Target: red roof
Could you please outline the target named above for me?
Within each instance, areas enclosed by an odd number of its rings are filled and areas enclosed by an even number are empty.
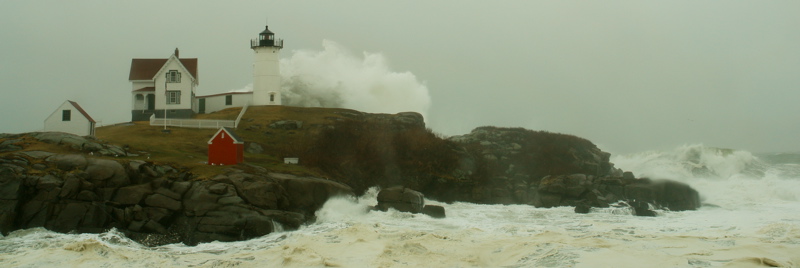
[[[91,122],[93,123],[97,123],[96,122],[78,103],[71,101],[69,101],[81,114]]]
[[[130,72],[129,76],[129,80],[151,80],[167,61],[169,59],[132,59]],[[197,58],[180,58],[179,60],[184,67],[188,70],[195,79],[198,79],[197,72]]]

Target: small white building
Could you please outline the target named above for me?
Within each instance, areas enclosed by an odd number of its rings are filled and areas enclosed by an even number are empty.
[[[252,99],[253,95],[252,92],[230,92],[226,93],[202,96],[196,96],[196,107],[198,107],[198,113],[202,114],[215,112],[221,110],[234,107],[242,107],[248,104],[252,103]]]
[[[67,100],[60,106],[48,117],[44,120],[44,131],[64,132],[82,136],[94,136],[96,122],[78,103]]]

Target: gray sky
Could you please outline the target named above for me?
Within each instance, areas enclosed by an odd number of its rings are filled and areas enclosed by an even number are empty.
[[[701,143],[708,146],[743,149],[755,152],[800,151],[800,15],[800,1],[498,1],[229,1],[198,4],[193,1],[0,1],[0,91],[5,95],[0,100],[0,132],[24,132],[42,129],[43,121],[66,98],[78,102],[96,119],[108,124],[130,120],[130,84],[127,79],[131,58],[166,58],[179,46],[182,57],[199,57],[199,95],[218,93],[250,85],[253,54],[248,45],[269,19],[270,29],[286,41],[281,57],[288,60],[297,51],[323,51],[323,40],[333,41],[359,59],[363,52],[381,54],[390,71],[413,74],[430,94],[430,109],[424,111],[429,128],[446,135],[462,134],[482,125],[510,126],[572,134],[589,139],[611,153],[627,153]]]

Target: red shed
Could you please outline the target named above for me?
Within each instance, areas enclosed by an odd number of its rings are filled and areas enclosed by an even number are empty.
[[[234,165],[243,162],[243,156],[244,142],[230,129],[226,127],[222,127],[208,142],[208,165]]]

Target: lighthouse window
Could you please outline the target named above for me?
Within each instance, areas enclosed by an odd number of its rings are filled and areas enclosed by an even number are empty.
[[[168,83],[180,83],[181,75],[181,73],[176,70],[169,70],[171,71],[167,72],[166,78]]]
[[[180,91],[167,91],[167,104],[180,104]]]
[[[275,100],[275,94],[270,94],[270,102],[274,102]]]

